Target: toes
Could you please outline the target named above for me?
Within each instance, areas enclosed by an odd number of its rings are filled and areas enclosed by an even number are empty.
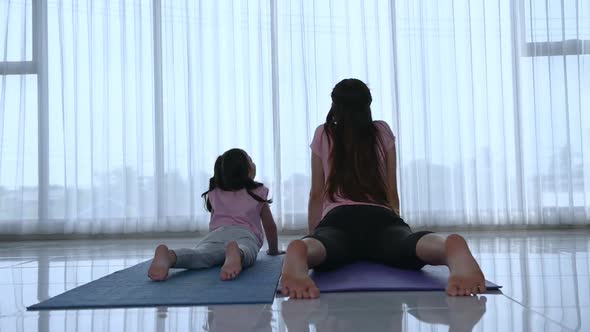
[[[296,297],[297,299],[301,299],[304,298],[304,294],[302,293],[305,292],[301,289],[297,289],[296,292]]]
[[[470,293],[474,295],[477,295],[479,292],[479,286],[476,286],[472,288]]]
[[[447,294],[451,296],[457,296],[458,294],[458,288],[454,286],[448,286],[447,289]]]
[[[222,271],[221,278],[223,280],[232,280],[236,278],[238,274],[236,271],[224,271],[223,273]]]
[[[311,299],[318,298],[320,293],[319,291],[320,290],[315,287],[304,288],[296,289],[291,289],[283,286],[282,291],[283,295],[287,295],[292,299]]]
[[[242,270],[234,269],[234,270],[226,268],[227,269],[222,269],[220,273],[220,279],[223,280],[230,280],[234,279],[238,276],[241,271]]]
[[[314,288],[310,288],[309,292],[310,298],[318,298],[320,294],[320,292],[318,288],[316,287],[312,287]]]
[[[310,298],[310,295],[307,289],[303,289],[301,292],[303,298],[308,299]]]
[[[167,276],[167,275],[160,274],[156,272],[151,272],[147,274],[149,275],[148,276],[151,280],[156,281],[160,281],[164,280]]]
[[[283,296],[285,296],[289,295],[289,289],[288,287],[283,285],[281,288],[281,292]]]

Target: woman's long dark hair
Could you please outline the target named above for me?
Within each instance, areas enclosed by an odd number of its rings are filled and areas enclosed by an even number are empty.
[[[336,84],[331,94],[332,106],[326,118],[325,129],[328,139],[331,143],[330,160],[330,173],[327,180],[326,196],[333,202],[335,194],[354,201],[388,205],[385,178],[385,163],[380,163],[380,160],[385,160],[385,152],[379,132],[372,119],[370,106],[372,98],[369,88],[361,81],[357,79],[346,79]]]
[[[272,199],[265,200],[251,191],[263,185],[264,184],[254,181],[250,176],[251,169],[250,166],[250,159],[247,153],[243,150],[235,148],[227,151],[216,159],[214,167],[214,176],[209,179],[209,189],[200,196],[204,198],[207,210],[211,213],[212,207],[207,194],[217,188],[224,191],[237,191],[245,188],[247,192],[254,200],[261,202],[272,203]]]

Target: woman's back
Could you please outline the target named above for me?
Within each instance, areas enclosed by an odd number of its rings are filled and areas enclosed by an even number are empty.
[[[321,159],[325,180],[329,179],[331,170],[333,169],[330,158],[333,145],[332,140],[328,138],[325,128],[325,124],[321,124],[316,130],[311,145],[312,152]],[[373,121],[373,124],[377,131],[379,139],[375,141],[382,146],[374,147],[376,151],[381,151],[386,152],[393,148],[395,142],[395,138],[388,124],[383,121]],[[373,205],[390,207],[384,204],[372,203],[366,200],[356,200],[348,198],[344,194],[335,193],[333,202],[328,197],[324,200],[323,209],[323,215],[327,214],[329,211],[338,206],[345,205]],[[372,160],[377,173],[381,175],[383,184],[387,182],[386,157],[386,153],[377,153],[377,160]],[[354,165],[342,165],[339,167],[354,167]]]

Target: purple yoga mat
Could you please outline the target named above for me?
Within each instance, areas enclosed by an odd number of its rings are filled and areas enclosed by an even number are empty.
[[[325,272],[312,272],[312,277],[321,292],[373,291],[426,291],[445,290],[449,273],[447,268],[443,266],[427,266],[419,271],[415,271],[398,269],[379,264],[367,262],[360,262],[348,265],[333,271]],[[486,285],[488,290],[497,290],[502,287],[486,280]]]

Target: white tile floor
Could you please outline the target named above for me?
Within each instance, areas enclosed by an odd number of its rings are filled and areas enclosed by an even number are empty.
[[[27,312],[25,307],[113,272],[150,258],[157,243],[163,242],[175,247],[192,245],[195,240],[190,238],[159,240],[155,239],[18,242],[0,242],[0,331],[267,331],[559,331],[590,331],[590,230],[565,231],[503,232],[494,234],[487,232],[465,234],[488,279],[504,286],[503,291],[474,298],[448,298],[443,292],[362,293],[324,294],[320,299],[307,301],[276,298],[272,305],[251,305],[67,311]],[[284,247],[290,238],[281,238]]]

